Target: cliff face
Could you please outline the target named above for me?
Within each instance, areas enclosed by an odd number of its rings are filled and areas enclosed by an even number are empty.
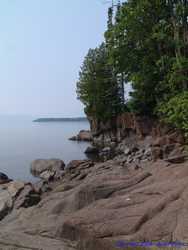
[[[128,155],[128,149],[136,151],[147,151],[148,155],[150,150],[152,152],[148,158],[152,160],[159,158],[163,159],[171,155],[174,150],[176,150],[176,154],[180,154],[183,150],[183,145],[185,144],[185,140],[181,132],[173,128],[161,123],[154,119],[147,117],[143,117],[137,116],[131,113],[125,113],[112,120],[104,122],[100,122],[95,119],[89,118],[91,129],[93,136],[93,144],[98,147],[103,151],[107,151],[107,147],[110,152],[114,151],[115,155],[125,152],[125,150]]]

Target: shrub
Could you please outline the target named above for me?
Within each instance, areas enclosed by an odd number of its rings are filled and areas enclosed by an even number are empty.
[[[184,92],[173,97],[168,101],[161,104],[159,106],[157,110],[158,115],[160,116],[163,121],[167,123],[172,125],[181,130],[185,133],[186,137],[188,137],[188,91],[184,91]]]

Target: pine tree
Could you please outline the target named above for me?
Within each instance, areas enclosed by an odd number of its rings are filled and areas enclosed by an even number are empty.
[[[114,78],[113,71],[112,67],[108,63],[108,56],[106,46],[104,43],[98,48],[94,49],[90,49],[83,63],[79,76],[79,80],[77,84],[77,90],[78,98],[84,103],[85,107],[85,111],[87,115],[93,116],[100,120],[104,120],[109,119],[116,116],[121,110],[121,99],[119,98],[119,94],[117,85],[116,78]]]

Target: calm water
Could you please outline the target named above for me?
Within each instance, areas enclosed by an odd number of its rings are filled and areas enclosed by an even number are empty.
[[[63,159],[67,164],[70,160],[77,159],[83,159],[87,156],[83,153],[89,143],[83,142],[77,142],[69,141],[68,138],[78,133],[82,129],[88,129],[89,125],[88,122],[64,122],[42,123],[34,123],[31,121],[35,118],[27,117],[13,117],[0,117],[0,172],[6,173],[10,178],[15,179],[30,181],[34,180],[29,171],[31,161],[38,158],[56,158]]]

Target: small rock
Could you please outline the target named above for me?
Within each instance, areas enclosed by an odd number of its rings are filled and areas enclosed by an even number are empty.
[[[146,156],[150,156],[152,153],[152,151],[150,147],[144,151],[144,155]]]
[[[108,153],[112,150],[111,149],[110,147],[107,147],[103,148],[101,152],[104,153]]]
[[[134,146],[131,151],[134,153],[140,150],[139,149],[137,146],[136,146]]]
[[[125,156],[126,155],[130,154],[130,152],[131,152],[129,148],[126,148],[124,151]]]

